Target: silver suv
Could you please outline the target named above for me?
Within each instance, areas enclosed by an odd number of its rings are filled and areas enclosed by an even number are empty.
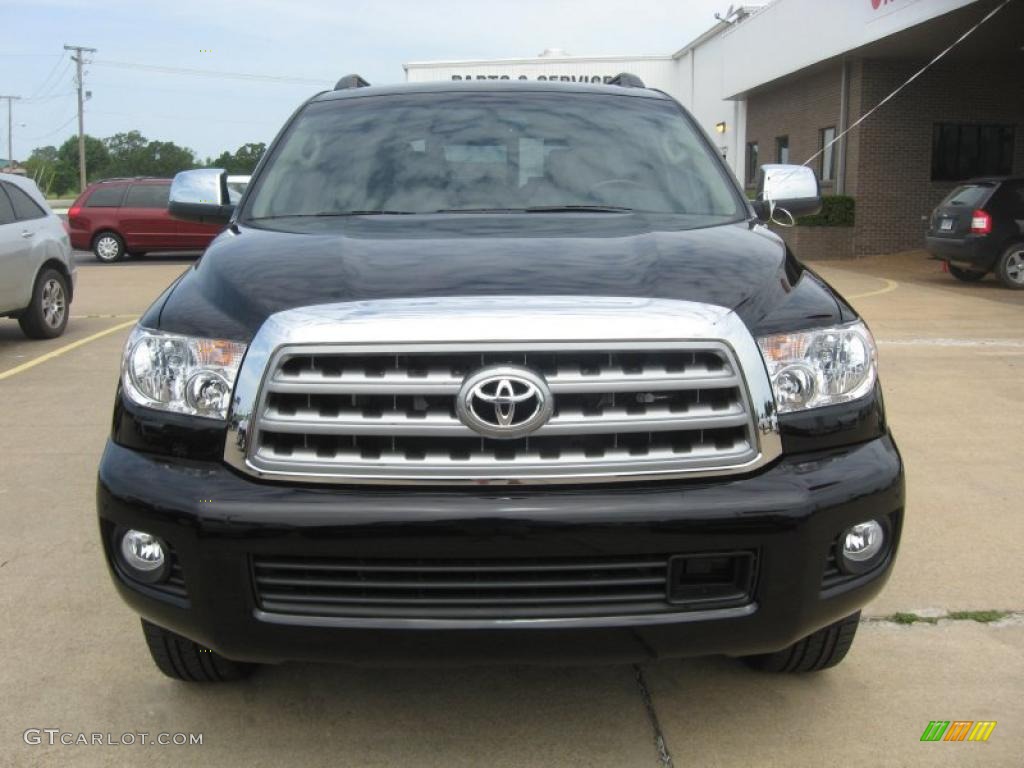
[[[66,328],[76,275],[69,238],[61,221],[50,209],[33,181],[16,175],[0,173],[0,316],[16,317],[24,334],[31,338],[53,338],[62,334]]]

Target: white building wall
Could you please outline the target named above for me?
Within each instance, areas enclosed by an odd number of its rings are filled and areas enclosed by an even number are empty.
[[[720,46],[726,53],[722,60],[721,98],[729,98],[822,61],[829,59],[970,4],[978,0],[776,0],[700,47]]]
[[[474,79],[566,80],[572,82],[600,82],[605,81],[624,71],[636,74],[650,87],[662,89],[678,98],[679,80],[676,74],[676,61],[670,56],[570,57],[545,56],[529,59],[516,59],[481,61],[415,62],[405,65],[407,82]]]

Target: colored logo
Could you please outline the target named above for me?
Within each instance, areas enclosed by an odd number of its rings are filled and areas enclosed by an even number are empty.
[[[988,740],[996,725],[997,721],[929,721],[919,741],[927,741],[931,742],[940,741],[973,741],[984,742]]]

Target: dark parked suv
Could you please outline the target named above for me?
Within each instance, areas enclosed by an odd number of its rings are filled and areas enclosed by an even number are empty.
[[[969,182],[955,188],[933,212],[926,238],[927,250],[936,258],[947,262],[950,273],[960,281],[977,282],[992,271],[1007,288],[1024,289],[1024,178],[987,178]]]
[[[92,251],[101,262],[117,262],[127,255],[141,256],[150,251],[199,251],[204,249],[221,230],[221,226],[175,219],[169,213],[167,208],[171,179],[139,178],[111,179],[93,183],[77,198],[68,211],[68,227],[73,248]]]
[[[185,681],[241,677],[255,664],[300,660],[427,663],[496,660],[629,660],[725,653],[773,671],[814,671],[840,662],[853,642],[861,607],[881,590],[895,558],[905,508],[903,467],[885,418],[872,335],[848,303],[793,256],[763,222],[779,207],[800,216],[821,207],[817,181],[807,167],[765,166],[760,198],[750,203],[705,134],[677,102],[625,75],[606,85],[486,81],[372,88],[353,75],[303,104],[267,151],[239,203],[231,203],[225,173],[210,168],[178,174],[169,201],[174,215],[227,224],[225,232],[146,312],[126,343],[110,438],[98,469],[99,530],[115,586],[142,619],[147,646],[162,672]]]

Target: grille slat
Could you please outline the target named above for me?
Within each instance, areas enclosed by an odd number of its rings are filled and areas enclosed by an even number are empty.
[[[753,554],[745,551],[710,556],[699,554],[673,557],[666,555],[573,558],[394,560],[252,556],[252,572],[258,602],[262,610],[300,615],[459,618],[478,617],[510,618],[668,612],[743,604],[751,599]],[[681,563],[697,563],[688,572]],[[675,599],[689,586],[683,601]]]
[[[474,349],[419,346],[408,353],[383,354],[375,347],[362,354],[357,348],[330,345],[283,348],[270,362],[246,454],[253,467],[263,472],[385,482],[530,482],[677,472],[691,470],[733,472],[758,458],[758,438],[740,369],[728,345],[717,342],[671,342],[652,347],[620,342],[608,350],[592,344],[576,348],[545,344]],[[548,421],[526,437],[503,439],[482,436],[458,419],[454,400],[464,380],[485,365],[522,365],[542,376],[551,390],[555,410]]]
[[[433,369],[420,377],[403,370],[388,371],[376,376],[361,372],[346,372],[333,376],[319,368],[309,368],[288,375],[279,369],[268,383],[268,391],[286,393],[342,394],[370,394],[385,391],[403,394],[457,394],[464,377],[443,369]],[[618,367],[604,366],[589,374],[573,369],[561,369],[545,377],[554,393],[567,392],[700,389],[738,386],[739,380],[729,366],[717,367],[702,364],[689,367],[684,371],[673,371],[663,366],[645,368],[636,372],[628,372]]]
[[[351,411],[330,415],[314,408],[301,407],[289,414],[273,403],[265,409],[261,424],[261,428],[269,432],[323,434],[373,434],[478,436],[471,429],[449,414],[427,413],[420,416],[400,411],[386,413],[370,419],[361,413]],[[733,402],[723,409],[706,404],[695,405],[682,412],[664,408],[647,408],[643,413],[631,414],[626,408],[604,409],[601,413],[592,415],[581,412],[560,413],[536,432],[537,436],[556,434],[598,434],[608,432],[631,432],[712,429],[745,425],[749,418],[741,403]]]

